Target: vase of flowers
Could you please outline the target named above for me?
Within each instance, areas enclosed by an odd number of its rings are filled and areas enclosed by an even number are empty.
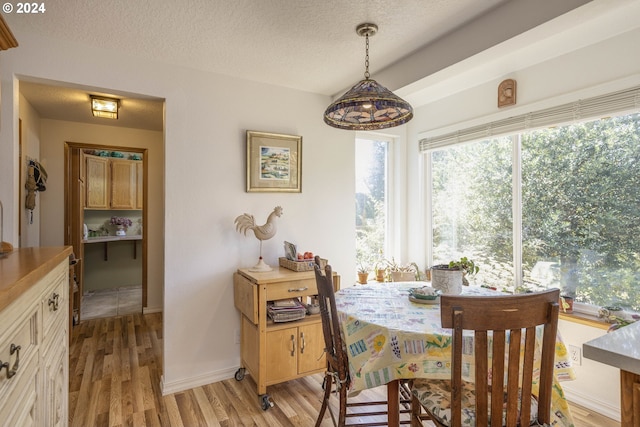
[[[111,225],[115,225],[117,227],[116,234],[118,236],[124,236],[126,235],[126,231],[132,224],[132,223],[131,219],[123,217],[120,217],[112,216],[110,222]]]

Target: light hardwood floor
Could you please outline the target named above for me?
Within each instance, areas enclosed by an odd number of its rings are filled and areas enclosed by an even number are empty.
[[[162,314],[134,314],[120,317],[88,320],[74,328],[70,351],[69,426],[75,427],[102,426],[115,427],[126,426],[193,427],[207,426],[312,427],[319,409],[322,390],[322,375],[315,375],[268,387],[268,391],[276,406],[266,411],[261,410],[254,382],[248,374],[241,382],[231,379],[162,397],[159,386],[162,364]],[[572,404],[575,427],[620,427],[619,423]],[[384,398],[385,387],[366,391],[357,398],[364,399]],[[333,426],[328,414],[321,427]]]

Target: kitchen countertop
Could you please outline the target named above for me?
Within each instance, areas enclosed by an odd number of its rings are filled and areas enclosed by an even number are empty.
[[[625,371],[640,375],[640,333],[640,321],[625,326],[583,344],[583,353],[584,357],[615,367]]]
[[[0,258],[0,310],[4,309],[41,279],[62,261],[72,253],[72,246],[61,246],[59,247],[41,247],[23,248],[17,249]]]

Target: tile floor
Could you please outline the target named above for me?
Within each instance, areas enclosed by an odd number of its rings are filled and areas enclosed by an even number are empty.
[[[111,317],[142,312],[142,286],[127,286],[117,288],[87,292],[83,295],[81,319],[85,320],[97,318]]]

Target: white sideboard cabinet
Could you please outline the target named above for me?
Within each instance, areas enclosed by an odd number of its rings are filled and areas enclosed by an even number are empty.
[[[69,261],[70,247],[53,248],[32,248],[20,249],[0,259],[0,349],[0,426],[38,426],[59,427],[68,425],[68,358],[69,354],[68,327]]]

